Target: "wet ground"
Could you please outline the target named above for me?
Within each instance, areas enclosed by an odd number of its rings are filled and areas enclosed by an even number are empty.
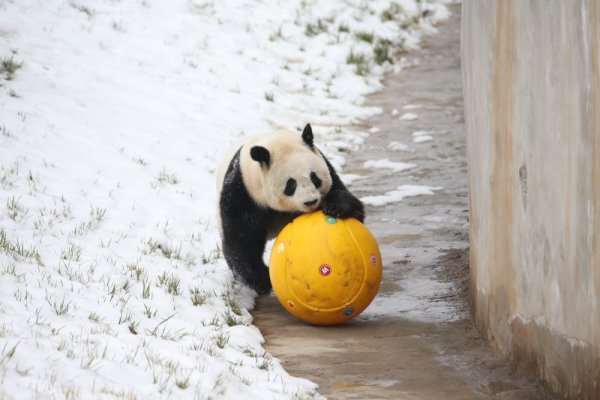
[[[360,150],[348,155],[348,166],[343,173],[369,177],[353,181],[349,188],[359,197],[383,195],[403,185],[435,187],[434,194],[411,197],[384,205],[367,207],[367,224],[379,242],[384,264],[383,280],[379,295],[363,314],[346,324],[330,327],[318,327],[305,324],[287,313],[272,295],[259,298],[254,312],[255,322],[266,338],[266,350],[279,359],[290,374],[310,379],[320,385],[319,392],[330,399],[552,399],[541,384],[493,353],[473,327],[468,306],[468,208],[459,45],[460,6],[453,6],[453,17],[440,25],[438,34],[425,38],[421,49],[405,55],[401,73],[387,75],[384,91],[370,97],[369,104],[383,109],[382,114],[366,122],[365,131],[374,128]],[[414,167],[401,171],[383,168],[364,168],[365,161],[385,159],[394,162],[412,163]]]

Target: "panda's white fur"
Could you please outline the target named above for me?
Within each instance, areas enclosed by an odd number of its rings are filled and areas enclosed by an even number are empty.
[[[362,220],[364,216],[363,204],[347,190],[331,165],[313,143],[312,129],[308,124],[302,134],[286,131],[279,131],[247,138],[236,144],[223,161],[217,171],[217,189],[219,196],[219,219],[221,231],[223,253],[231,269],[247,284],[259,292],[267,292],[271,287],[266,266],[261,259],[266,241],[278,234],[281,229],[296,216],[320,208],[330,214],[340,218],[355,217]],[[285,190],[289,180],[294,180],[294,190]]]

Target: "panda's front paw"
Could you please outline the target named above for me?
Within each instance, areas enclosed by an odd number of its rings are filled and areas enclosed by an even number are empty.
[[[322,206],[323,212],[328,215],[343,219],[352,217],[357,219],[362,222],[364,222],[365,215],[364,211],[364,207],[361,201],[359,200],[348,191],[336,190],[328,193]]]

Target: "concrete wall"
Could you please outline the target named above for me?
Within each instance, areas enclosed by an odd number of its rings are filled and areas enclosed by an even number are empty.
[[[600,399],[600,0],[463,0],[461,39],[469,168],[471,283],[475,320],[480,329],[499,350],[536,371],[558,392],[571,398]]]

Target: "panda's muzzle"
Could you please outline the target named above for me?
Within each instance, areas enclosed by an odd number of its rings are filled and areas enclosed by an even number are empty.
[[[308,207],[314,206],[317,203],[318,199],[314,199],[314,200],[304,202],[303,204]]]

